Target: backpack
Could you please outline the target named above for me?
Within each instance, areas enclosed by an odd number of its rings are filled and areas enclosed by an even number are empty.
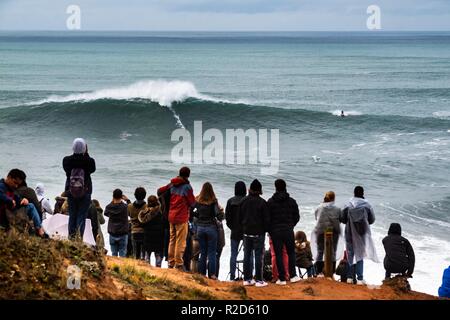
[[[85,183],[85,173],[83,169],[79,168],[73,168],[71,172],[69,183],[69,191],[73,198],[81,198],[86,194],[87,190]]]
[[[355,229],[356,233],[362,236],[366,234],[367,232],[367,223],[365,220],[365,208],[354,208],[349,210],[348,214],[351,216],[352,223]]]

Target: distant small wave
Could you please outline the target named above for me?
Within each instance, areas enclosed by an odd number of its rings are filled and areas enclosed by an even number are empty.
[[[357,111],[345,111],[344,109],[344,115],[347,116],[358,116],[362,115],[362,113]],[[341,116],[341,114],[342,110],[333,110],[335,111],[330,111],[330,113],[336,116]]]
[[[450,118],[450,111],[436,111],[438,112],[433,112],[433,116],[439,118],[446,118],[444,119]]]

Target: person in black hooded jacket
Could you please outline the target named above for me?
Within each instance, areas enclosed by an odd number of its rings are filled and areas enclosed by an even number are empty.
[[[399,273],[408,277],[412,277],[415,264],[415,256],[414,251],[409,241],[405,238],[401,236],[401,225],[397,223],[392,223],[389,228],[388,235],[382,240],[386,255],[384,259],[384,265],[386,272],[386,279],[390,278],[392,273]]]
[[[279,273],[279,281],[276,283],[282,285],[286,284],[285,274],[286,274],[283,262],[283,256],[282,254],[283,246],[285,246],[287,251],[289,264],[289,274],[291,282],[296,282],[301,279],[297,276],[295,265],[296,261],[295,249],[294,228],[300,219],[299,209],[296,201],[290,197],[286,189],[286,182],[279,178],[275,183],[276,192],[274,194],[268,201],[270,220],[270,224],[269,233],[272,240],[276,257],[277,266]]]
[[[265,234],[268,230],[270,221],[267,203],[264,199],[259,196],[262,194],[262,185],[256,178],[250,185],[249,195],[244,198],[239,208],[239,221],[242,226],[244,253],[244,286],[255,285],[258,287],[262,287],[267,286],[267,283],[263,281],[263,259],[265,249],[264,244],[265,238]],[[251,260],[252,260],[254,256],[255,264],[254,262],[256,283],[253,280],[253,268]]]
[[[232,281],[236,280],[236,262],[238,254],[239,249],[239,245],[243,238],[242,228],[239,219],[239,207],[242,201],[246,195],[246,184],[242,181],[238,181],[235,185],[235,196],[229,199],[226,206],[225,213],[226,224],[231,231],[230,241],[231,245],[230,268],[230,280]]]

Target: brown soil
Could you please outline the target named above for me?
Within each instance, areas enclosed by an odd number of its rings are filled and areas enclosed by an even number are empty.
[[[426,300],[439,298],[426,294],[407,290],[405,283],[401,281],[394,281],[377,288],[364,286],[350,285],[323,278],[310,279],[283,286],[272,284],[262,288],[252,287],[245,287],[240,283],[223,282],[209,279],[197,274],[187,273],[172,269],[155,268],[142,261],[110,257],[106,257],[101,253],[90,248],[81,243],[66,241],[43,240],[14,232],[7,234],[0,230],[0,299],[143,299],[154,300],[158,299],[171,300],[177,299],[192,300],[216,299],[223,300],[294,300],[298,299],[315,300]],[[67,269],[68,265],[78,265],[83,271],[80,290],[67,289]]]

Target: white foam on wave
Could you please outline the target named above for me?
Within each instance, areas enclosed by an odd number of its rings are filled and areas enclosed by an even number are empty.
[[[134,83],[130,85],[126,86],[102,89],[90,92],[73,94],[62,96],[53,95],[43,100],[33,103],[34,104],[41,104],[53,102],[65,102],[76,101],[87,102],[102,99],[115,99],[120,100],[143,99],[147,99],[169,108],[174,102],[181,102],[189,98],[195,98],[216,101],[217,99],[204,95],[200,94],[193,83],[186,81],[147,80]]]
[[[450,118],[450,111],[436,111],[438,112],[433,112],[433,116],[439,118]]]
[[[344,115],[347,116],[358,116],[362,115],[362,113],[357,111],[351,111],[353,110],[347,111],[344,110]],[[330,113],[336,116],[341,116],[341,114],[342,110],[333,110],[335,111],[330,111]]]

